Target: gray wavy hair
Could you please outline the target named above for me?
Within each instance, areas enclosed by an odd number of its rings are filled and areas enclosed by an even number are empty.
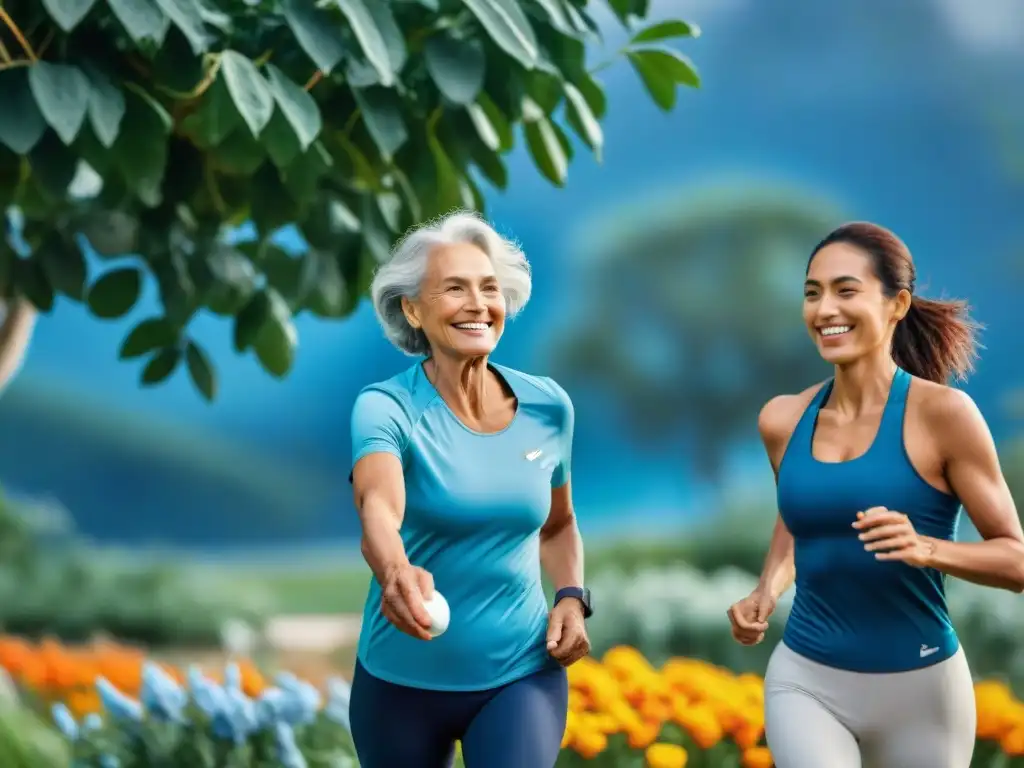
[[[532,288],[531,270],[523,252],[517,243],[498,234],[492,226],[477,213],[470,211],[457,211],[410,230],[395,246],[387,262],[378,268],[371,283],[370,293],[376,314],[387,338],[400,350],[410,356],[426,356],[431,351],[424,332],[410,325],[402,309],[402,297],[413,299],[418,297],[431,250],[442,245],[468,243],[477,246],[491,259],[500,288],[505,299],[507,316],[512,319],[528,303]]]

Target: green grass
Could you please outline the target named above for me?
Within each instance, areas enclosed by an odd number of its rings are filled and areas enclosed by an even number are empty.
[[[262,594],[270,611],[276,614],[321,614],[360,613],[364,607],[370,576],[369,567],[347,564],[336,568],[309,570],[226,573],[221,577],[227,580],[231,591],[254,590]]]

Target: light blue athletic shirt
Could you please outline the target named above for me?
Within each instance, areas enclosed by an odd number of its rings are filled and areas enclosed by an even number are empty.
[[[503,685],[554,664],[546,649],[548,605],[542,588],[538,532],[549,516],[552,490],[568,482],[574,413],[568,394],[551,379],[532,376],[492,364],[490,368],[504,378],[519,402],[513,421],[501,432],[486,434],[470,430],[454,414],[417,364],[393,378],[364,388],[355,401],[352,418],[353,465],[366,455],[385,451],[402,459],[407,503],[400,533],[410,562],[432,573],[436,588],[449,602],[452,617],[447,632],[427,642],[401,633],[380,613],[381,587],[375,577],[371,580],[358,647],[358,659],[370,674],[392,683],[433,690],[482,690]]]

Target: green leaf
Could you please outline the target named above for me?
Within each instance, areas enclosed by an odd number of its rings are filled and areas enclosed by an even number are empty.
[[[159,204],[162,198],[161,186],[167,163],[167,139],[171,126],[171,118],[160,104],[141,91],[131,90],[126,101],[126,112],[121,131],[112,150],[117,165],[128,185],[145,205],[153,207]]]
[[[244,352],[254,344],[259,333],[270,314],[270,301],[265,291],[260,291],[253,296],[242,310],[235,317],[233,336],[234,349],[239,353]]]
[[[90,84],[84,73],[75,66],[39,61],[29,67],[28,79],[30,87],[39,109],[46,121],[54,130],[65,144],[71,145],[82,126],[89,106]]]
[[[154,350],[177,346],[179,338],[179,331],[166,317],[151,317],[142,321],[134,327],[124,340],[119,351],[119,359],[124,360],[140,357]]]
[[[60,140],[53,131],[48,131],[40,142],[33,148],[28,157],[34,181],[42,192],[50,199],[63,200],[67,197],[68,190],[77,170],[78,161],[74,153]]]
[[[108,5],[134,42],[138,43],[148,39],[158,44],[162,44],[169,27],[170,21],[153,0],[107,0]]]
[[[576,36],[578,31],[570,21],[569,10],[571,7],[569,3],[563,3],[563,0],[536,0],[537,4],[544,10],[550,21],[552,27],[565,35],[572,36]]]
[[[0,103],[3,107],[0,111],[0,142],[19,155],[26,155],[41,139],[46,129],[46,121],[36,104],[28,80],[26,68],[18,67],[0,71]]]
[[[198,55],[206,51],[213,40],[206,30],[204,25],[202,8],[197,0],[154,0],[164,13],[186,37],[194,53]]]
[[[683,37],[689,37],[696,38],[700,36],[702,30],[696,25],[680,20],[666,20],[649,26],[636,33],[631,40],[633,44],[654,42],[667,39]]]
[[[409,138],[402,112],[400,99],[394,91],[381,87],[371,87],[364,89],[353,89],[353,93],[362,112],[367,129],[384,158],[388,161]]]
[[[215,399],[217,391],[217,379],[212,365],[205,351],[193,340],[188,343],[186,351],[187,365],[190,377],[196,388],[207,401],[211,402]]]
[[[257,273],[252,263],[246,256],[236,249],[224,244],[219,244],[207,254],[204,263],[212,282],[204,300],[206,306],[216,314],[224,316],[233,316],[243,308],[254,293],[257,282]]]
[[[34,259],[16,259],[13,264],[12,275],[16,290],[33,304],[41,313],[48,313],[52,310],[55,299],[54,290],[41,263]]]
[[[403,69],[408,55],[404,33],[399,26],[391,9],[391,3],[374,2],[367,2],[366,6],[384,42],[390,64],[391,71],[397,74]]]
[[[281,109],[277,108],[267,126],[261,134],[260,140],[275,165],[281,169],[288,168],[295,160],[302,150],[294,130],[284,115]]]
[[[641,52],[628,52],[628,58],[654,102],[664,111],[669,111],[675,106],[677,93],[675,81],[662,69],[656,66],[652,60],[643,56]]]
[[[111,148],[116,140],[126,109],[125,97],[123,93],[106,74],[94,67],[86,67],[85,73],[91,84],[88,102],[88,114],[94,133],[104,147]]]
[[[230,137],[213,151],[214,166],[220,171],[226,174],[247,177],[251,176],[262,164],[266,157],[266,151],[264,147],[245,126],[241,126]]]
[[[180,362],[182,356],[179,348],[175,346],[165,348],[153,356],[145,366],[140,377],[140,384],[144,387],[160,384],[171,376]]]
[[[134,307],[140,295],[142,283],[140,271],[133,267],[124,267],[109,271],[100,277],[89,290],[87,302],[91,312],[96,316],[103,319],[114,319],[122,317]]]
[[[602,129],[581,92],[572,83],[566,83],[564,87],[566,98],[568,121],[575,131],[594,151],[598,161],[601,162],[604,139]]]
[[[627,51],[628,58],[655,102],[665,111],[672,110],[676,101],[676,85],[680,84],[695,87],[700,87],[700,79],[690,60],[679,52],[667,47],[654,47]]]
[[[390,86],[395,83],[395,72],[392,68],[391,55],[380,30],[363,0],[334,0],[334,2],[345,16],[349,24],[369,62],[377,72],[383,85]],[[376,3],[381,0],[371,0]]]
[[[65,32],[71,32],[82,20],[91,9],[96,0],[42,0],[43,5],[50,16]]]
[[[242,124],[242,118],[222,77],[218,77],[202,96],[198,109],[183,120],[182,127],[185,133],[193,139],[197,146],[203,149],[210,149],[218,146]]]
[[[497,151],[504,153],[512,149],[514,145],[514,133],[509,119],[497,106],[486,93],[481,93],[477,100],[477,105],[491,127],[497,134],[499,142]],[[480,127],[477,123],[477,118],[474,114],[474,110],[470,110],[470,115],[480,132]]]
[[[75,244],[66,242],[57,237],[51,237],[38,249],[37,256],[50,284],[55,291],[68,297],[80,301],[86,296],[87,268],[84,256]]]
[[[528,98],[524,103],[524,131],[530,152],[535,164],[544,177],[559,187],[564,186],[568,170],[568,157],[561,141],[552,124],[539,106]]]
[[[435,166],[436,190],[436,195],[433,201],[435,206],[434,214],[442,214],[456,208],[461,208],[464,204],[458,171],[452,162],[440,140],[432,131],[427,138],[429,150]]]
[[[128,255],[134,253],[138,246],[138,239],[140,227],[137,219],[129,214],[118,210],[89,212],[76,222],[76,229],[89,243],[94,250],[101,256],[114,257]]]
[[[289,79],[275,66],[268,64],[267,68],[270,90],[275,101],[295,133],[302,151],[306,151],[322,131],[322,120],[319,108],[312,96],[303,88]]]
[[[427,38],[424,50],[426,67],[432,79],[446,99],[456,104],[467,105],[475,101],[483,86],[485,74],[486,57],[481,43],[476,39],[460,40],[448,33],[442,32]]]
[[[313,313],[319,317],[334,318],[343,316],[351,308],[351,302],[342,273],[337,261],[329,254],[313,249],[305,256],[313,265],[311,272],[314,282],[306,302]]]
[[[329,15],[317,9],[311,0],[285,0],[282,10],[286,21],[300,46],[319,69],[326,74],[330,73],[344,57],[346,52],[346,45],[340,29]]]
[[[607,110],[607,98],[603,88],[599,82],[588,74],[574,83],[586,100],[591,110],[598,119],[602,119],[605,115]]]
[[[264,370],[279,379],[285,377],[292,368],[298,340],[290,308],[282,296],[272,288],[267,288],[265,292],[268,303],[268,310],[266,318],[259,330],[253,345],[256,355]]]
[[[254,137],[258,137],[271,118],[274,107],[274,98],[266,81],[250,59],[234,51],[226,50],[221,53],[221,68],[220,73],[239,113]]]
[[[526,16],[517,0],[462,0],[481,23],[491,38],[500,48],[530,70],[537,64],[539,57],[539,49],[536,36]]]

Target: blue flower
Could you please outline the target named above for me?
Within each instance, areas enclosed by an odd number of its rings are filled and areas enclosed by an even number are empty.
[[[349,712],[351,688],[348,682],[335,677],[328,680],[328,699],[324,714],[331,721],[343,726],[346,730],[350,730]]]
[[[97,677],[96,686],[103,706],[112,719],[136,722],[141,722],[143,714],[143,709],[140,703],[122,693],[104,677]]]
[[[291,725],[283,722],[277,722],[274,727],[275,734],[278,747],[278,757],[282,764],[283,768],[307,768],[307,763],[297,744],[294,731]]]
[[[282,672],[276,676],[276,685],[286,693],[286,706],[282,718],[292,726],[308,724],[314,722],[322,702],[320,692],[312,685],[298,679],[290,673]]]
[[[234,683],[230,670],[226,676],[230,686],[226,689],[204,677],[196,666],[189,669],[189,685],[194,702],[210,719],[212,732],[219,738],[232,741],[237,744],[243,743],[259,728],[256,706]]]
[[[187,701],[187,693],[160,666],[147,661],[143,668],[142,679],[141,702],[145,709],[157,719],[165,721],[178,722],[183,722],[183,714]]]
[[[80,733],[80,729],[76,720],[66,705],[62,703],[57,703],[51,708],[51,712],[54,722],[66,739],[73,742],[78,740]]]
[[[98,730],[102,728],[102,719],[100,715],[96,713],[89,713],[84,719],[81,727],[83,733],[86,733]]]

